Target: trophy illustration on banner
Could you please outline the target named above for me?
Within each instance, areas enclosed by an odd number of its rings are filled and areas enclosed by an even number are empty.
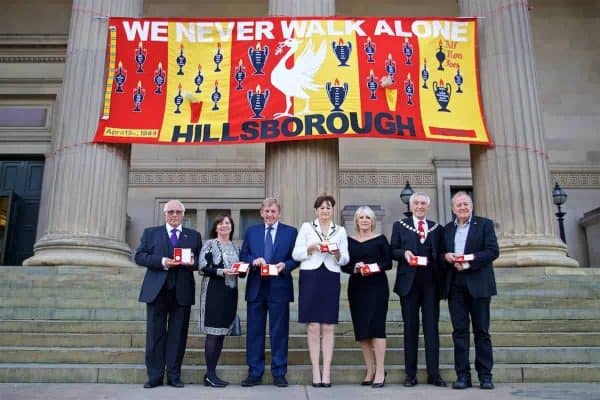
[[[218,82],[216,79],[215,84],[214,91],[211,96],[211,100],[212,100],[214,104],[212,110],[214,111],[219,110],[218,103],[220,100],[222,96],[218,89]]]
[[[259,41],[255,48],[249,47],[248,51],[248,55],[252,65],[254,69],[253,75],[264,75],[263,69],[268,57],[269,51],[268,45],[261,48]]]
[[[182,86],[180,82],[178,85],[178,92],[176,96],[174,96],[174,103],[176,106],[176,110],[173,112],[176,114],[181,114],[180,107],[183,104],[184,98],[182,94]]]
[[[246,76],[245,68],[243,64],[242,59],[240,59],[234,75],[234,77],[237,83],[236,90],[241,90],[243,89],[242,85],[241,85]]]
[[[188,101],[190,108],[190,123],[194,124],[198,122],[200,118],[203,102],[199,100],[199,98],[190,93],[184,93],[183,97],[184,101]]]
[[[115,91],[117,93],[124,93],[123,86],[126,80],[127,76],[127,71],[124,69],[121,61],[119,61],[118,67],[115,74],[114,79],[117,85]]]
[[[374,76],[374,72],[371,68],[368,78],[367,76],[367,87],[370,92],[370,98],[371,100],[375,100],[377,99],[376,94],[376,90],[377,90],[379,86],[377,82],[377,77]]]
[[[405,38],[404,44],[403,47],[403,52],[406,58],[405,64],[408,65],[412,65],[411,58],[413,54],[413,48],[411,44],[409,42],[408,38]]]
[[[444,71],[443,65],[442,64],[446,58],[446,56],[444,52],[443,51],[443,44],[441,38],[439,41],[439,48],[437,53],[436,54],[436,59],[438,60],[439,64],[438,68],[437,69],[441,71]]]
[[[157,70],[155,72],[154,78],[154,82],[156,86],[156,88],[154,92],[156,94],[162,94],[162,87],[165,83],[166,79],[166,74],[162,67],[162,63],[160,62],[159,61]]]
[[[261,88],[258,84],[255,91],[249,90],[248,89],[247,96],[248,103],[250,107],[254,114],[251,118],[254,119],[260,119],[264,118],[261,114],[265,107],[267,103],[269,96],[269,91],[267,88],[264,92],[261,92]]]
[[[347,62],[350,56],[352,48],[351,42],[347,41],[346,45],[341,37],[338,42],[332,42],[332,47],[335,54],[340,63],[338,66],[349,66]]]
[[[429,78],[429,72],[427,69],[427,60],[428,59],[424,58],[424,65],[422,70],[421,71],[421,76],[423,80],[423,83],[422,88],[427,89],[428,89],[427,82],[427,81]]]
[[[388,75],[391,79],[393,84],[395,82],[394,75],[395,77],[396,69],[396,63],[392,58],[392,56],[390,52],[385,62],[385,70]]]
[[[135,59],[137,66],[137,73],[143,73],[143,64],[145,63],[147,56],[147,49],[143,48],[143,45],[141,41],[140,41],[136,50],[135,55]]]
[[[463,77],[460,72],[460,66],[461,65],[457,64],[457,71],[455,76],[454,77],[454,81],[458,87],[456,93],[463,93],[461,86],[463,85],[464,81]]]
[[[141,103],[143,102],[145,94],[145,90],[142,86],[141,81],[138,81],[137,86],[133,91],[133,101],[135,106],[133,110],[135,112],[141,112]]]
[[[178,65],[179,69],[177,73],[177,75],[184,75],[182,68],[186,65],[187,61],[186,57],[184,55],[184,47],[182,43],[180,46],[180,53],[178,57],[176,59],[176,64]]]
[[[376,44],[371,41],[371,37],[367,37],[367,41],[364,45],[364,52],[366,53],[367,57],[367,63],[374,63],[375,61],[374,56],[376,52]]]
[[[223,55],[221,52],[221,44],[219,41],[217,44],[217,51],[214,56],[213,59],[216,65],[215,72],[221,72],[220,65],[220,64],[223,60]]]
[[[440,79],[439,84],[435,81],[433,81],[433,89],[435,97],[437,101],[441,108],[437,111],[444,112],[451,112],[447,107],[450,101],[451,93],[451,86],[448,82],[444,87],[444,83],[442,79]]]
[[[202,92],[200,88],[204,80],[204,76],[202,75],[201,70],[202,68],[200,63],[198,66],[198,72],[194,79],[194,83],[196,86],[195,94],[196,93],[200,93]]]
[[[405,93],[407,96],[407,105],[413,105],[412,98],[414,94],[414,85],[412,80],[411,79],[411,75],[412,74],[408,73],[405,81],[404,82],[404,89]]]
[[[347,95],[349,87],[346,82],[341,86],[337,77],[333,85],[329,82],[326,83],[326,89],[329,99],[331,103],[334,107],[330,112],[344,112],[340,107],[343,103]]]

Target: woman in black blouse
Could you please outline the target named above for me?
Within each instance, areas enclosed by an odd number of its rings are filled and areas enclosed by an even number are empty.
[[[367,371],[362,386],[371,385],[375,388],[383,387],[385,379],[384,363],[386,346],[386,334],[385,330],[389,296],[389,287],[385,271],[392,269],[392,262],[389,244],[384,234],[375,234],[375,215],[371,208],[365,206],[357,209],[354,216],[355,236],[349,238],[348,245],[350,260],[346,266],[342,267],[343,271],[350,274],[348,286],[348,296],[355,337],[360,343]]]

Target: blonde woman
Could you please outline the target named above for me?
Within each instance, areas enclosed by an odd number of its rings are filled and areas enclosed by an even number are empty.
[[[307,339],[312,368],[312,381],[314,387],[331,387],[331,364],[334,347],[334,328],[338,321],[340,289],[340,268],[349,261],[347,236],[344,228],[334,223],[332,219],[335,200],[331,195],[321,195],[313,202],[317,219],[310,222],[305,222],[300,228],[292,255],[295,260],[300,262],[299,293],[299,322],[307,324]],[[323,354],[323,367],[321,375],[319,363],[321,350]]]
[[[392,262],[390,246],[384,235],[375,233],[376,222],[373,210],[366,205],[357,209],[354,216],[355,236],[349,237],[348,244],[350,261],[341,270],[351,275],[348,284],[348,296],[355,337],[360,344],[366,367],[366,375],[361,385],[366,386],[370,385],[374,388],[383,388],[385,380],[384,364],[386,347],[386,333],[385,329],[389,296],[389,286],[385,271],[392,269]]]

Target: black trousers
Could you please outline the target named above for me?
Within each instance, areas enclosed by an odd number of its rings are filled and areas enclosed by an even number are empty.
[[[493,357],[492,345],[489,333],[490,317],[490,297],[480,298],[474,298],[470,295],[465,280],[457,275],[452,284],[449,296],[449,310],[453,327],[453,333],[455,369],[457,376],[470,376],[469,352],[470,340],[469,326],[472,321],[475,349],[475,366],[479,379],[492,377]]]
[[[400,298],[401,302],[402,315],[404,323],[404,346],[405,368],[406,375],[411,378],[415,378],[417,371],[419,324],[419,310],[421,311],[422,317],[423,331],[425,342],[425,349],[426,363],[428,376],[433,378],[439,376],[439,330],[438,326],[439,316],[439,300],[437,291],[434,285],[430,282],[426,283],[416,277],[411,289],[407,295]]]
[[[167,375],[169,380],[181,378],[181,367],[185,351],[188,333],[191,305],[179,305],[176,300],[176,294],[175,289],[168,289],[166,284],[153,303],[147,303],[147,315],[145,360],[149,381],[153,383],[162,382],[166,364]]]

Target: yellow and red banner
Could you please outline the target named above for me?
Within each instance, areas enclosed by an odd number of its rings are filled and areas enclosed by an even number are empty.
[[[490,144],[484,121],[477,70],[477,21],[473,18],[412,18],[408,17],[320,18],[265,17],[249,19],[212,19],[110,18],[104,106],[94,142],[169,144],[234,144],[339,137],[366,137]]]

